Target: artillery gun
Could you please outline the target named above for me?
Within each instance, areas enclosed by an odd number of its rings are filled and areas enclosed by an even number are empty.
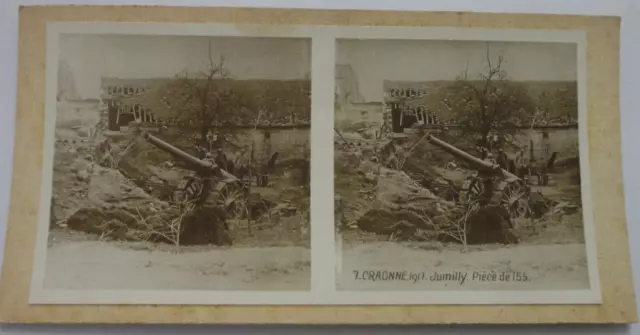
[[[428,142],[434,145],[458,159],[468,164],[477,173],[468,180],[468,186],[464,187],[467,195],[467,200],[471,202],[477,202],[503,206],[510,214],[511,218],[523,217],[529,214],[529,201],[531,194],[531,188],[529,184],[522,179],[511,173],[503,169],[498,165],[478,158],[462,150],[431,135],[428,135],[424,137]]]
[[[248,193],[248,189],[241,180],[218,166],[212,161],[199,159],[180,149],[146,132],[144,135],[145,140],[160,149],[170,154],[176,159],[182,162],[194,173],[182,180],[173,195],[173,201],[183,204],[193,203],[200,206],[214,206],[223,209],[229,213],[237,214],[246,208],[241,203],[247,200]]]

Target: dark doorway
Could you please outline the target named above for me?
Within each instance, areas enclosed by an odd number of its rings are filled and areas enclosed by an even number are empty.
[[[120,130],[120,126],[117,121],[118,115],[118,108],[110,104],[108,107],[108,129],[111,131],[118,131]]]
[[[135,121],[135,117],[133,113],[122,113],[120,114],[119,123],[118,121],[119,126],[128,126],[131,122]]]
[[[416,115],[411,113],[405,113],[403,116],[402,121],[403,121],[401,125],[402,129],[411,128],[418,120]]]
[[[397,133],[403,133],[403,129],[401,124],[400,122],[401,118],[402,110],[398,108],[393,108],[391,111],[392,131],[392,132]]]

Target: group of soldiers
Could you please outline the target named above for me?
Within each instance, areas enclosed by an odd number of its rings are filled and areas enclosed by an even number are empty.
[[[481,158],[492,163],[522,179],[530,181],[532,177],[536,177],[538,184],[545,185],[548,181],[547,173],[555,160],[557,153],[552,153],[550,158],[545,162],[538,162],[532,154],[528,157],[526,150],[521,148],[517,150],[515,156],[509,157],[501,145],[496,145],[499,141],[489,138],[490,148],[483,146],[479,141],[477,145],[477,149]],[[492,146],[497,149],[491,150]]]
[[[248,154],[246,149],[239,150],[235,160],[229,158],[223,148],[218,134],[209,132],[206,137],[206,147],[200,146],[197,147],[200,158],[209,162],[237,177],[239,180],[245,180],[251,176],[255,176],[257,186],[265,188],[268,184],[268,175],[272,172],[279,155],[278,151],[269,155],[269,160],[262,166],[256,169],[251,162],[251,159],[247,157]]]

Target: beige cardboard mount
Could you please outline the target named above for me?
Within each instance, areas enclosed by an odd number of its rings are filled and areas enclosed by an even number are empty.
[[[168,7],[34,6],[20,8],[19,25],[18,89],[14,162],[5,256],[0,284],[0,321],[7,323],[158,323],[277,324],[396,324],[506,323],[632,323],[637,321],[635,297],[629,261],[629,248],[624,207],[620,134],[619,87],[619,45],[620,19],[616,17],[445,12],[353,11],[329,10]],[[45,69],[46,23],[53,21],[88,21],[222,23],[255,24],[422,26],[584,30],[587,35],[587,54],[588,128],[591,182],[599,273],[603,303],[598,305],[500,305],[466,306],[439,305],[425,306],[137,306],[29,305],[28,300],[33,261],[40,193],[45,109]]]

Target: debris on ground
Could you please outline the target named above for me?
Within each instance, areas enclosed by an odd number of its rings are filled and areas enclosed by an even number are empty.
[[[230,245],[235,238],[246,240],[241,226],[234,226],[234,231],[230,231],[229,222],[243,222],[248,231],[260,232],[264,230],[264,221],[283,226],[283,231],[289,231],[291,225],[302,225],[309,221],[308,215],[309,197],[308,177],[298,170],[306,166],[302,160],[283,161],[276,165],[270,179],[270,187],[254,187],[243,201],[216,197],[214,206],[205,206],[198,210],[187,210],[189,205],[175,202],[174,196],[177,188],[185,179],[193,175],[188,166],[172,159],[170,155],[140,140],[140,134],[117,133],[79,139],[77,132],[59,132],[67,137],[56,140],[50,227],[58,229],[69,229],[93,235],[105,240],[147,241],[179,245],[200,244]],[[293,240],[309,239],[301,227]],[[218,204],[233,201],[236,205],[222,207]]]
[[[336,226],[340,231],[353,229],[394,239],[407,240],[431,240],[469,244],[486,244],[491,243],[516,244],[522,241],[509,211],[501,205],[474,205],[468,197],[469,180],[477,174],[464,163],[452,160],[451,155],[427,143],[422,143],[416,140],[422,133],[410,134],[400,139],[384,139],[348,132],[341,132],[336,135],[335,160],[335,186],[336,190],[335,211]],[[571,200],[564,202],[540,190],[532,190],[525,204],[529,207],[524,213],[530,222],[542,221],[545,216],[554,213],[561,216],[574,213],[580,210],[579,202]]]

